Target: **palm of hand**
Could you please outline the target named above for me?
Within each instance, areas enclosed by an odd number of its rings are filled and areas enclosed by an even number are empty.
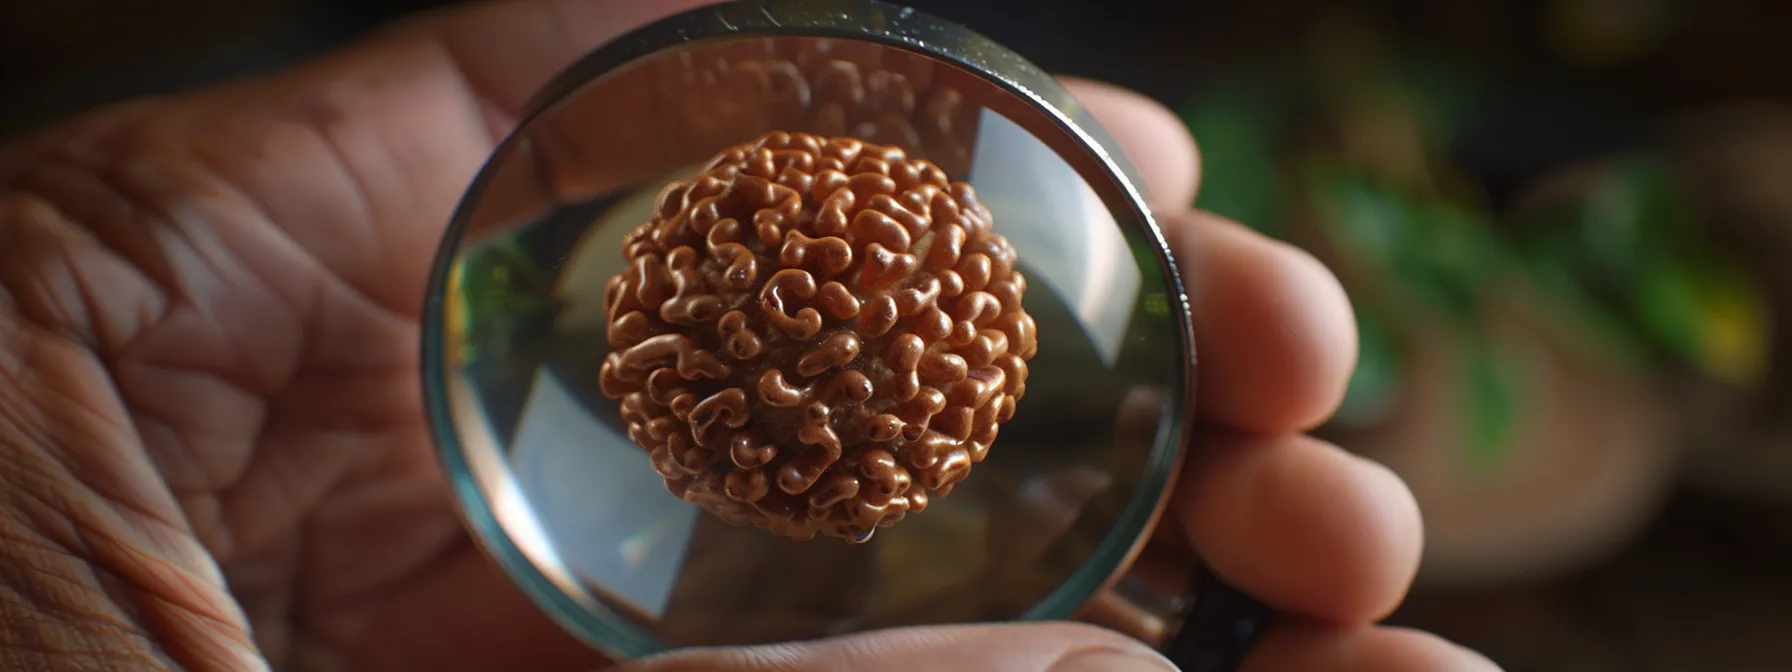
[[[0,438],[15,430],[53,449],[6,475],[37,474],[26,490],[47,503],[42,514],[67,518],[65,538],[44,540],[50,553],[71,556],[45,571],[80,573],[83,563],[121,580],[60,599],[67,614],[105,613],[125,630],[143,624],[128,655],[151,656],[159,639],[174,660],[190,669],[241,668],[252,657],[233,594],[263,654],[282,667],[317,669],[370,666],[376,660],[443,667],[479,667],[451,641],[456,628],[480,629],[484,654],[518,665],[521,648],[542,663],[571,649],[527,645],[548,632],[521,606],[464,539],[429,446],[416,379],[416,335],[426,269],[456,193],[493,142],[493,106],[472,95],[438,44],[421,41],[388,58],[435,76],[396,81],[398,73],[316,68],[191,99],[148,102],[116,108],[40,135],[0,162],[0,289],[0,335],[27,357],[0,365],[25,398],[56,400],[40,418],[0,419]],[[228,594],[216,580],[210,554],[228,582]]]

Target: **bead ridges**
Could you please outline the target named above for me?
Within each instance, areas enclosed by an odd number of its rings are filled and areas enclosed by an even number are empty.
[[[1038,348],[1034,321],[1021,307],[1027,279],[1015,269],[1016,255],[968,184],[949,181],[943,170],[896,147],[799,133],[773,132],[719,153],[696,177],[669,185],[659,194],[653,216],[622,241],[626,268],[605,287],[610,353],[599,372],[602,393],[618,401],[630,438],[647,450],[670,491],[734,525],[753,525],[799,541],[819,535],[859,543],[950,492],[986,455],[1025,392],[1029,361]]]

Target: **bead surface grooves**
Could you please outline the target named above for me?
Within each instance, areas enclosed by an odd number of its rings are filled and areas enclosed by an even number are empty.
[[[752,525],[798,541],[824,536],[857,543],[927,506],[930,496],[945,496],[983,460],[1022,396],[1037,342],[1035,321],[1021,307],[1027,279],[1015,269],[1016,255],[968,184],[950,181],[941,169],[896,147],[797,133],[773,132],[721,152],[694,178],[670,184],[658,194],[653,215],[622,240],[626,267],[606,285],[607,339],[612,350],[599,371],[602,394],[617,400],[630,438],[647,450],[669,490],[734,525]]]

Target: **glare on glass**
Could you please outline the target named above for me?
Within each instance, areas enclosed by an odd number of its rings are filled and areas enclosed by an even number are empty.
[[[470,526],[516,581],[557,621],[617,656],[638,656],[668,647],[788,641],[898,625],[1068,617],[1115,580],[1158,512],[1177,454],[1192,360],[1182,291],[1126,167],[1064,119],[1041,110],[1025,88],[913,44],[811,28],[743,34],[722,31],[649,49],[622,39],[568,72],[545,104],[498,150],[464,201],[444,244],[426,320],[425,383],[436,433]],[[620,239],[647,218],[663,185],[694,174],[717,151],[772,130],[799,131],[899,146],[973,186],[1002,234],[1016,247],[1030,285],[1024,305],[1038,323],[1039,344],[1024,398],[983,462],[952,493],[860,545],[824,538],[801,542],[725,523],[667,491],[644,450],[626,436],[616,403],[598,393],[598,368],[606,355],[604,283],[624,267]],[[685,17],[687,37],[708,19]]]

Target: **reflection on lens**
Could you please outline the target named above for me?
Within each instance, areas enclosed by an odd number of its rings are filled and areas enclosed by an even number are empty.
[[[543,603],[607,647],[640,653],[663,647],[787,641],[888,626],[1068,616],[1113,577],[1158,506],[1187,373],[1177,296],[1139,212],[1113,183],[1085,180],[1071,157],[1037,137],[1049,120],[1021,120],[997,110],[1016,110],[1016,97],[955,66],[880,44],[799,37],[717,39],[639,59],[587,84],[531,121],[499,152],[457,220],[464,226],[446,273],[439,372],[449,414],[441,432],[473,507],[487,508],[498,529],[477,530],[524,557],[537,582],[561,596]],[[777,129],[895,146],[970,185],[1017,256],[1014,269],[1027,279],[1022,303],[1038,334],[1024,395],[985,458],[945,495],[858,545],[824,537],[802,542],[718,517],[672,493],[649,451],[630,438],[623,409],[600,389],[600,372],[611,353],[606,284],[628,268],[623,252],[629,233],[649,221],[666,186],[697,174],[718,151]]]

